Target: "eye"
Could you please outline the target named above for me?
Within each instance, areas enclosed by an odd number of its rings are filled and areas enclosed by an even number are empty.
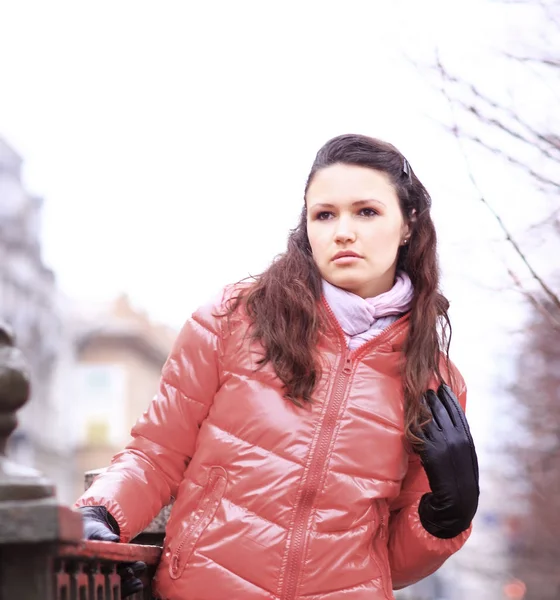
[[[318,213],[317,213],[315,217],[316,220],[328,220],[333,214],[332,212],[326,211],[322,211]]]
[[[371,208],[361,208],[359,215],[367,217],[371,217],[375,216],[379,214],[375,209]]]

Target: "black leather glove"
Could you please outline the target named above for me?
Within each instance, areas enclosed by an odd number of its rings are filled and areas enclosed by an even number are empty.
[[[125,598],[130,595],[139,592],[144,588],[143,583],[139,577],[145,572],[147,567],[145,563],[141,561],[137,561],[133,563],[122,563],[117,566],[117,571],[121,579],[121,598]]]
[[[103,506],[93,506],[89,507],[82,507],[79,509],[83,516],[84,528],[84,538],[86,539],[113,542],[120,542],[120,531],[117,522]],[[144,562],[139,561],[132,563],[120,563],[117,567],[117,571],[121,579],[121,598],[124,598],[143,589],[143,583],[139,577],[147,568]]]
[[[79,509],[83,516],[84,532],[84,538],[86,539],[113,542],[120,542],[120,532],[119,527],[114,518],[110,515],[105,507],[101,506],[87,506]]]
[[[452,538],[469,528],[477,509],[479,496],[479,472],[476,451],[465,415],[456,397],[448,386],[442,384],[436,393],[430,389],[423,398],[432,416],[432,420],[417,434],[423,441],[423,447],[418,451],[430,485],[431,492],[422,497],[419,507],[419,517],[424,528],[435,537],[446,539]]]

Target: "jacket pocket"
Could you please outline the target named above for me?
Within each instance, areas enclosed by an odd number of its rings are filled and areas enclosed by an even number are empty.
[[[373,559],[376,563],[379,571],[383,590],[385,597],[389,600],[394,600],[392,588],[392,581],[389,561],[388,544],[388,511],[383,510],[379,519],[378,529],[371,546],[371,554]]]
[[[179,579],[200,537],[213,519],[222,499],[227,483],[227,474],[224,467],[211,467],[207,484],[195,510],[191,513],[184,531],[180,537],[172,556],[169,568],[169,574],[172,579]]]

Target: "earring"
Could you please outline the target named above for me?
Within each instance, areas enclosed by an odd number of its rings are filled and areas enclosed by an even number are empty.
[[[406,245],[407,244],[409,240],[406,238],[403,240],[403,245]]]

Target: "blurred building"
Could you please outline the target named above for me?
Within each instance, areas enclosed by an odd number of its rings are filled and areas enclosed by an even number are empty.
[[[72,379],[75,397],[80,399],[74,411],[74,442],[77,473],[74,498],[83,492],[83,475],[85,471],[108,466],[113,455],[124,447],[129,440],[131,427],[147,407],[158,388],[161,369],[177,333],[169,328],[151,322],[146,315],[133,309],[127,298],[123,296],[115,301],[107,310],[89,318],[76,327],[74,342],[75,360]]]
[[[22,159],[6,141],[0,138],[0,317],[12,326],[19,346],[25,353],[32,372],[32,398],[18,414],[19,426],[11,438],[8,451],[15,460],[35,467],[63,487],[69,481],[68,464],[70,448],[65,435],[62,413],[52,393],[54,375],[62,344],[62,326],[59,294],[53,272],[43,262],[41,247],[41,217],[43,201],[26,190],[22,182]]]
[[[8,452],[13,460],[34,467],[55,483],[60,501],[71,504],[82,491],[84,471],[108,465],[112,455],[127,443],[132,425],[145,409],[157,390],[161,368],[177,332],[151,322],[143,313],[134,310],[124,296],[109,306],[94,309],[73,305],[59,292],[53,272],[43,261],[41,247],[41,225],[42,199],[27,192],[22,182],[22,157],[0,137],[0,317],[13,328],[19,346],[26,355],[32,374],[32,398],[18,414],[19,426],[9,440]]]

